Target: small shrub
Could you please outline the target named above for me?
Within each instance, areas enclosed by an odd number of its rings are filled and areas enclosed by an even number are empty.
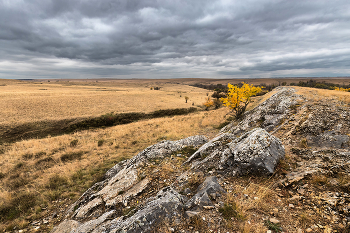
[[[8,182],[7,185],[11,190],[15,190],[19,188],[24,186],[29,183],[29,180],[25,178],[19,176],[19,177],[16,178]]]
[[[191,189],[197,189],[198,186],[202,183],[203,183],[204,179],[200,174],[195,174],[191,176],[189,180],[188,178],[188,182],[186,186],[190,188]]]
[[[35,165],[37,169],[43,169],[52,167],[55,163],[55,162],[51,157],[48,157],[41,159],[36,162]]]
[[[208,109],[214,105],[214,101],[212,99],[211,100],[209,96],[206,101],[206,102],[203,103],[204,107],[205,105],[205,110],[210,110]]]
[[[294,104],[295,105],[291,105],[289,108],[292,110],[296,110],[300,105],[301,104]]]
[[[0,180],[4,178],[6,175],[5,173],[0,172]]]
[[[195,230],[203,232],[207,232],[204,230],[208,230],[206,229],[205,229],[207,225],[200,216],[196,215],[191,217],[189,222],[189,226],[192,226],[194,229]]]
[[[187,146],[185,147],[184,147],[180,150],[173,153],[173,155],[181,154],[181,155],[185,156],[189,156],[193,154],[198,150],[192,146]]]
[[[313,175],[312,178],[312,183],[315,184],[319,185],[323,185],[327,184],[328,180],[328,178],[324,175]]]
[[[15,170],[16,168],[16,170],[24,167],[26,165],[22,162],[17,163],[14,167]]]
[[[231,116],[227,118],[225,122],[220,123],[216,128],[218,129],[222,129],[223,128],[232,122],[235,118],[232,116]]]
[[[214,105],[215,109],[217,109],[221,107],[222,106],[222,102],[219,100],[215,99],[214,101]]]
[[[132,208],[127,208],[123,209],[122,215],[128,217],[132,216],[136,211],[136,207],[130,207]]]
[[[76,139],[72,140],[70,143],[70,147],[76,147],[78,143],[78,140]]]
[[[85,152],[79,151],[77,152],[75,152],[67,153],[61,156],[61,161],[64,162],[80,159],[81,159],[81,158],[84,153]]]
[[[232,122],[230,121],[226,121],[221,123],[215,128],[220,129],[222,129],[223,128]]]
[[[73,174],[71,178],[73,182],[77,182],[83,180],[84,176],[84,174],[82,170],[78,170],[77,172]]]
[[[101,140],[98,140],[98,147],[102,146],[103,145],[105,141],[103,139],[99,139]]]
[[[283,173],[281,174],[286,174],[291,168],[289,164],[286,159],[287,158],[279,160],[276,168],[276,171]]]
[[[53,175],[55,176],[50,177],[48,184],[46,184],[46,188],[47,188],[51,190],[56,190],[68,184],[67,179],[58,175],[58,174]]]
[[[21,213],[25,213],[26,212],[31,208],[35,206],[36,202],[36,194],[30,193],[20,193],[13,198],[8,202],[0,206],[0,220],[12,220],[18,217]]]
[[[279,223],[273,223],[268,220],[267,221],[266,219],[265,224],[269,230],[271,230],[275,232],[281,232],[282,230],[282,229]]]
[[[41,151],[43,152],[39,152],[34,155],[35,158],[39,158],[47,154],[45,153],[47,152]]]
[[[121,195],[126,192],[124,190],[120,190],[122,191],[119,191],[117,195]]]
[[[189,98],[188,96],[183,97],[185,98],[185,99],[186,104]]]
[[[33,154],[29,153],[25,153],[27,154],[22,155],[22,157],[24,160],[28,160],[33,158]]]
[[[310,216],[307,216],[309,215],[305,213],[301,213],[298,217],[298,219],[300,223],[303,228],[306,228],[308,222],[309,223],[311,220]]]
[[[60,198],[61,194],[61,192],[57,190],[52,190],[54,191],[50,191],[46,192],[46,194],[47,198],[51,201],[54,201]]]
[[[304,148],[308,148],[308,145],[307,140],[308,139],[304,138],[302,139],[301,139],[300,143],[300,147]]]
[[[41,212],[42,212],[42,208],[39,206],[35,206],[34,209],[35,213],[38,214]]]
[[[238,220],[244,220],[245,218],[245,216],[239,210],[237,205],[234,202],[229,204],[224,204],[224,207],[219,208],[219,211],[226,220],[230,220],[232,218],[236,218]]]

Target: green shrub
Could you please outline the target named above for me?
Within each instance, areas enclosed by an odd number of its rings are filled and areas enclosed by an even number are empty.
[[[279,223],[273,223],[268,220],[267,221],[266,219],[265,224],[269,230],[271,230],[275,232],[279,232],[283,230],[282,229]]]
[[[233,203],[227,204],[225,203],[223,207],[219,208],[219,211],[226,220],[230,220],[232,217],[237,219],[240,220],[244,220],[245,218],[245,217],[239,210],[236,204],[237,203]]]
[[[16,218],[22,213],[28,212],[27,211],[31,208],[35,206],[36,202],[36,194],[32,193],[21,193],[12,198],[11,200],[0,206],[0,220],[12,220]]]
[[[47,183],[45,187],[51,190],[55,190],[59,189],[64,186],[68,184],[67,179],[58,175],[58,174],[53,175],[55,176],[50,177],[48,184]]]

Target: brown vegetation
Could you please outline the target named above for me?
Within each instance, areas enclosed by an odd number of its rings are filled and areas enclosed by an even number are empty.
[[[0,166],[1,170],[0,209],[1,221],[0,228],[11,229],[15,226],[24,225],[39,218],[47,216],[48,212],[57,209],[56,200],[60,199],[63,206],[73,201],[95,182],[99,181],[105,172],[119,161],[133,156],[148,146],[165,139],[174,140],[197,134],[205,134],[211,137],[218,132],[217,126],[224,120],[228,111],[222,108],[214,111],[192,113],[191,115],[145,120],[125,125],[120,125],[102,129],[97,129],[41,139],[32,139],[9,144],[0,145],[2,152]],[[27,206],[23,206],[15,201],[24,197],[33,197]],[[165,171],[171,171],[171,167],[163,165]]]

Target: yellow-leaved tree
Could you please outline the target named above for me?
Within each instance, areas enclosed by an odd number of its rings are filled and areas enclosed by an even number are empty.
[[[250,103],[252,95],[253,96],[254,96],[260,92],[261,92],[261,87],[256,87],[254,86],[243,82],[242,88],[231,84],[228,84],[228,90],[227,97],[222,98],[220,99],[222,103],[226,106],[232,111],[234,112],[236,119],[237,119],[241,118],[246,109],[247,105]]]
[[[333,87],[334,90],[341,91],[350,92],[350,88],[343,88],[339,87],[341,88],[337,87]]]

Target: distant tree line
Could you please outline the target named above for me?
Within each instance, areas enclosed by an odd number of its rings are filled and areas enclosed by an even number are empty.
[[[339,90],[340,88],[344,89],[348,89],[350,88],[350,84],[347,85],[343,84],[337,84],[323,81],[321,82],[316,81],[316,80],[311,79],[307,81],[300,81],[297,83],[292,82],[292,83],[283,82],[279,81],[278,83],[274,83],[270,84],[262,83],[259,85],[255,85],[261,87],[262,91],[256,95],[263,95],[270,91],[279,86],[294,86],[309,87],[323,89],[335,90],[335,89]],[[228,89],[227,84],[223,85],[224,84],[205,84],[197,83],[192,85],[192,86],[201,88],[214,91],[214,93],[211,97],[218,99],[224,97],[221,95],[226,95],[228,91]],[[243,84],[242,83],[238,83],[233,85],[237,86],[241,88]]]
[[[206,84],[196,83],[189,86],[192,86],[197,87],[213,91],[212,97],[218,100],[221,98],[226,97],[227,94],[229,89],[226,83],[225,85],[222,84]],[[262,91],[258,93],[257,92],[257,96],[263,95],[270,91],[276,87],[278,86],[274,84],[268,85],[264,84],[256,85],[262,88]],[[236,86],[240,88],[243,86],[243,83],[238,83],[236,84],[231,84],[235,86]]]
[[[294,86],[309,87],[322,89],[326,89],[333,90],[337,88],[343,88],[345,89],[350,88],[350,84],[348,85],[343,84],[343,85],[331,83],[323,81],[322,82],[318,82],[314,80],[310,79],[310,80],[305,82],[301,81],[298,82],[300,83],[290,83],[290,86]]]

